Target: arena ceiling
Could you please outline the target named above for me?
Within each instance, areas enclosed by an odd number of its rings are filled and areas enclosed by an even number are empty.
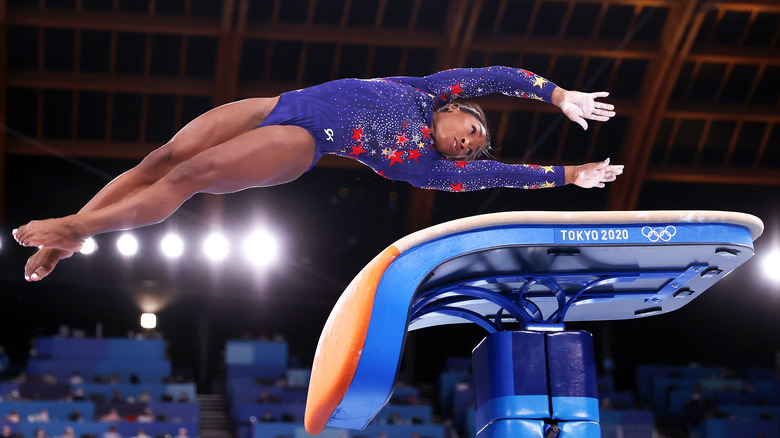
[[[636,208],[643,186],[650,181],[780,186],[780,2],[768,0],[264,0],[4,0],[0,2],[0,81],[0,122],[8,129],[0,139],[0,174],[4,174],[8,157],[52,154],[73,158],[117,158],[137,160],[169,138],[182,125],[208,108],[243,97],[272,95],[342,77],[418,76],[453,67],[499,64],[527,68],[567,88],[591,91],[608,90],[620,116],[609,124],[594,123],[586,134],[573,124],[555,122],[556,108],[534,102],[492,97],[484,100],[500,159],[510,162],[548,162],[572,164],[611,157],[631,170],[631,178],[614,184],[604,207],[615,210]],[[437,194],[417,189],[410,198],[409,229],[430,225]],[[358,162],[327,156],[319,167],[355,167]]]

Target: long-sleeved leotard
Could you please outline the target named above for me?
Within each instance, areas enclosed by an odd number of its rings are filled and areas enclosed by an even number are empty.
[[[323,154],[334,154],[355,159],[367,165],[386,178],[406,181],[417,187],[451,191],[464,191],[498,187],[537,188],[564,185],[564,169],[560,166],[512,165],[491,160],[458,161],[449,159],[434,149],[431,128],[434,110],[457,98],[466,98],[495,93],[541,100],[549,103],[556,85],[531,72],[505,67],[489,67],[472,69],[454,69],[423,77],[394,77],[382,79],[345,79],[282,94],[278,103],[261,125],[294,125],[306,129],[315,139],[316,151],[312,167]]]

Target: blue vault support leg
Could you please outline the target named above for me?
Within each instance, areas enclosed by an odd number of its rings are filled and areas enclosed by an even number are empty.
[[[592,337],[589,333],[581,331],[565,331],[546,334],[547,346],[548,374],[550,383],[551,418],[560,428],[560,438],[600,437],[598,397]]]
[[[541,437],[573,437],[600,438],[600,428],[598,422],[598,403],[592,339],[587,332],[562,332],[549,334],[530,331],[505,331],[489,335],[473,351],[473,363],[475,380],[476,418],[477,438]]]

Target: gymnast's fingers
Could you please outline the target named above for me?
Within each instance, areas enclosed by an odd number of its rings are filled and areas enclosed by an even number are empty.
[[[616,112],[603,109],[597,109],[590,113],[586,117],[592,120],[602,121],[606,121],[615,116]]]
[[[595,108],[600,110],[604,110],[611,111],[615,109],[614,105],[606,103],[600,102],[595,102]]]

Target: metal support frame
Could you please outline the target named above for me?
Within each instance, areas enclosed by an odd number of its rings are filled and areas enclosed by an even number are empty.
[[[440,313],[461,318],[478,325],[491,333],[504,330],[505,315],[526,327],[530,325],[547,324],[553,329],[562,324],[569,309],[586,300],[608,300],[626,298],[642,298],[649,303],[659,303],[668,298],[686,296],[692,292],[684,286],[698,275],[706,274],[707,264],[692,264],[682,270],[630,271],[616,272],[591,272],[541,273],[526,276],[508,275],[487,275],[471,279],[469,283],[446,284],[418,294],[412,306],[411,322],[431,313]],[[647,279],[668,279],[658,290],[650,290],[618,295],[602,288],[610,284],[632,282]],[[475,300],[485,300],[499,306],[499,310],[492,318],[457,306]],[[551,295],[557,302],[557,310],[545,317],[533,299]],[[506,284],[511,282],[522,282],[522,286],[503,295],[478,284]]]

